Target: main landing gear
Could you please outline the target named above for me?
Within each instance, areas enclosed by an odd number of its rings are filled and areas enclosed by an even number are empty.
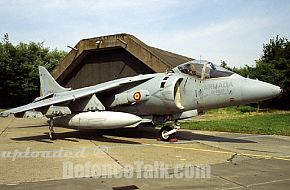
[[[49,137],[51,140],[55,140],[56,139],[56,135],[54,130],[53,127],[53,118],[50,118],[49,121]]]
[[[169,141],[173,138],[175,133],[176,133],[179,128],[180,130],[180,125],[177,120],[174,120],[172,126],[165,126],[161,128],[159,132],[159,136],[160,140],[165,141]]]

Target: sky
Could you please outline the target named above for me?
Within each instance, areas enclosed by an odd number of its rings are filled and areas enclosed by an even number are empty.
[[[80,39],[120,33],[126,33],[134,35],[148,45],[197,59],[207,60],[219,64],[224,61],[231,67],[238,67],[246,65],[254,65],[256,60],[260,58],[262,54],[263,44],[268,43],[270,39],[278,36],[290,39],[290,0],[48,0],[0,0],[0,34],[3,38],[4,34],[8,32],[11,43],[17,44],[21,41],[27,43],[31,41],[36,42],[44,42],[44,46],[49,48],[70,51],[67,46],[74,46]]]

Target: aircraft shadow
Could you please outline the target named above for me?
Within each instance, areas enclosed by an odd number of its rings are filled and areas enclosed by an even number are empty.
[[[187,131],[178,131],[177,134],[177,136],[182,136],[188,140],[206,141],[217,142],[223,142],[240,143],[258,143],[255,141],[249,140],[236,138],[222,137],[209,135],[201,134],[192,133]]]
[[[142,144],[133,140],[134,139],[142,138],[147,139],[157,139],[158,135],[159,129],[148,127],[138,127],[136,128],[109,129],[105,130],[89,130],[75,131],[63,132],[61,133],[56,131],[56,138],[62,140],[75,142],[79,142],[78,139],[82,139],[87,140],[105,142],[119,143],[130,144]],[[257,142],[249,140],[244,139],[224,137],[214,136],[202,134],[196,134],[189,131],[178,131],[175,136],[180,140],[191,141],[201,141],[220,142],[243,143],[257,143]],[[48,143],[52,143],[54,142],[48,138],[48,133],[44,133],[46,134],[32,136],[13,138],[10,139],[17,141],[36,141]],[[126,140],[113,137],[122,137],[127,138]],[[132,141],[127,139],[132,138]]]
[[[19,128],[38,128],[45,127],[49,126],[46,124],[42,124],[44,125],[36,125],[26,126],[16,127]]]
[[[76,139],[81,139],[94,141],[109,142],[115,143],[134,144],[140,144],[140,143],[132,141],[129,141],[121,139],[109,138],[100,134],[98,131],[94,130],[88,130],[86,131],[73,131],[60,133],[56,132],[56,141],[58,140],[62,140],[74,142],[78,142],[80,141]],[[47,143],[51,143],[55,142],[51,140],[50,141],[48,133],[45,133],[41,135],[30,136],[14,138],[11,138],[11,140],[20,141],[35,141]]]
[[[159,129],[148,127],[138,127],[136,128],[128,128],[109,130],[101,130],[102,135],[106,135],[119,137],[132,138],[138,138],[157,139],[158,135]],[[187,131],[178,131],[175,136],[180,140],[185,140],[192,141],[190,140],[201,141],[222,142],[243,143],[256,143],[258,142],[254,141],[243,139],[224,137],[221,137],[202,134],[197,134]]]

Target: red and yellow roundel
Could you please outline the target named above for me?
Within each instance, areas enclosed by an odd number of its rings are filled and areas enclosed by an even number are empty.
[[[133,95],[134,100],[139,101],[141,100],[141,93],[139,92],[135,92]]]

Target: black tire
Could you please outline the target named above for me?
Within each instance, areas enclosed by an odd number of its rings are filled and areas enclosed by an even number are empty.
[[[56,133],[52,132],[50,136],[49,135],[50,140],[56,140]]]
[[[166,126],[162,127],[159,131],[159,138],[163,141],[169,141],[173,136],[173,134],[172,134],[168,136],[164,136],[164,132],[165,133],[172,130],[173,129],[169,126]]]

